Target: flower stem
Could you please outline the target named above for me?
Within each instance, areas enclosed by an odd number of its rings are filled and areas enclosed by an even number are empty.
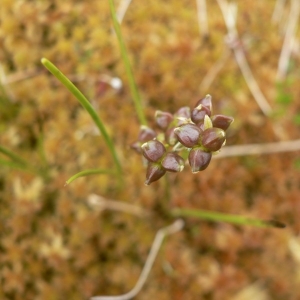
[[[121,52],[121,54],[125,67],[125,68],[129,82],[129,84],[134,103],[136,112],[137,112],[138,118],[141,125],[147,125],[147,122],[142,108],[142,104],[140,96],[137,87],[133,74],[130,63],[128,55],[123,37],[121,32],[120,25],[117,19],[116,13],[114,5],[113,0],[109,0],[109,4],[113,23],[114,28],[119,44]]]
[[[11,151],[7,149],[2,146],[0,146],[0,153],[1,153],[7,156],[11,159],[17,164],[21,166],[21,165],[25,167],[29,166],[28,165],[27,162],[16,154]]]

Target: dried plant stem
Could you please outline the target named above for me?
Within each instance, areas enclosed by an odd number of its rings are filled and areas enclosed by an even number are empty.
[[[237,156],[252,155],[265,154],[285,152],[299,151],[300,149],[300,139],[296,139],[298,140],[286,141],[276,142],[272,143],[258,144],[252,144],[233,146],[228,146],[224,147],[220,153],[217,155],[213,157],[215,158],[220,158]]]
[[[286,0],[277,0],[276,2],[272,16],[272,22],[276,23],[280,23],[279,22],[281,18],[284,6]]]
[[[132,0],[122,0],[120,3],[116,14],[118,22],[121,24],[125,15],[126,12]]]
[[[206,0],[196,0],[197,8],[197,13],[199,28],[200,33],[202,38],[204,38],[208,36],[209,34],[207,18]]]
[[[7,84],[7,77],[4,70],[3,66],[0,63],[0,96],[2,93],[1,101],[5,104],[10,104],[9,98],[11,100],[15,100],[14,96],[11,90],[6,86]]]
[[[170,235],[179,231],[183,228],[184,224],[183,220],[177,219],[174,223],[169,226],[163,228],[159,230],[156,234],[154,241],[152,245],[147,259],[140,276],[136,284],[132,290],[125,294],[116,296],[96,296],[89,299],[93,300],[127,300],[132,298],[136,296],[140,291],[145,283],[154,263],[156,257],[160,248],[164,238],[168,235]]]
[[[238,33],[236,29],[236,5],[232,3],[228,4],[226,0],[217,0],[223,15],[228,32],[227,39],[230,46],[233,50],[235,57],[244,78],[254,98],[262,111],[265,115],[269,115],[272,111],[271,107],[260,89],[255,79],[247,61],[243,50],[239,42],[239,38]]]
[[[203,79],[200,85],[201,90],[205,91],[206,92],[209,88],[214,80],[217,76],[218,74],[224,66],[229,57],[231,53],[231,51],[227,48],[225,48],[222,55],[217,61],[209,70],[208,72]]]
[[[293,49],[295,39],[295,35],[299,18],[300,8],[300,1],[298,0],[291,0],[291,5],[286,32],[282,49],[278,64],[277,75],[276,77],[278,81],[280,81],[284,80],[286,75],[290,58],[291,53]]]
[[[4,81],[3,85],[6,85],[29,79],[37,76],[41,74],[41,70],[37,69],[30,69],[32,70],[21,71],[7,76],[5,82]]]
[[[125,67],[125,68],[129,82],[129,84],[137,115],[138,115],[139,121],[141,125],[146,125],[147,123],[142,107],[142,103],[137,87],[133,74],[130,63],[129,58],[121,31],[120,25],[117,19],[117,18],[114,5],[113,0],[108,0],[109,2],[110,9],[114,28],[119,44],[121,52],[121,54]]]
[[[121,177],[122,170],[120,162],[113,143],[103,123],[96,112],[92,105],[73,83],[58,69],[55,65],[45,58],[42,58],[41,62],[76,98],[89,114],[98,128],[102,135],[106,144],[108,147],[115,163],[117,170],[120,181]]]
[[[134,215],[138,217],[143,217],[151,215],[151,213],[136,205],[131,204],[120,201],[115,200],[107,199],[99,195],[93,194],[92,194],[88,196],[88,203],[93,207],[99,210],[111,210],[120,212],[127,213]]]

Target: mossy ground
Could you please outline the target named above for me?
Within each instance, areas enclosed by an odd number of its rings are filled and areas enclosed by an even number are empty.
[[[116,38],[113,33],[108,1],[0,1],[0,63],[4,74],[1,91],[0,128],[0,144],[18,154],[43,173],[39,174],[2,166],[0,172],[0,298],[5,300],[34,299],[52,300],[62,299],[83,300],[95,295],[124,293],[133,287],[140,273],[156,231],[172,221],[164,218],[164,210],[176,207],[212,210],[264,219],[276,219],[288,225],[284,230],[241,227],[220,223],[210,223],[196,219],[186,219],[185,230],[168,238],[160,252],[149,279],[137,299],[239,299],[300,299],[300,278],[299,241],[300,219],[299,152],[215,159],[205,172],[193,175],[187,167],[181,174],[173,174],[149,186],[144,186],[145,171],[140,158],[128,147],[137,137],[139,127]],[[149,124],[153,124],[153,116],[156,109],[174,112],[181,106],[191,106],[208,92],[213,96],[214,112],[232,115],[236,120],[228,134],[227,146],[298,139],[299,135],[299,51],[292,54],[286,81],[276,85],[276,72],[283,41],[283,32],[289,9],[288,4],[279,25],[271,22],[275,1],[238,1],[237,26],[249,64],[260,87],[274,111],[271,117],[264,117],[246,85],[232,52],[211,85],[205,89],[201,82],[227,48],[224,39],[227,31],[219,7],[215,1],[207,1],[209,36],[204,39],[200,37],[195,1],[167,1],[133,1],[122,23],[122,30]],[[79,171],[92,168],[113,168],[111,156],[88,115],[76,100],[40,63],[41,56],[48,58],[73,80],[98,111],[112,137],[121,160],[125,176],[125,186],[121,190],[113,175],[103,175],[80,178],[64,188],[65,180]],[[92,193],[138,206],[151,213],[147,218],[111,210],[100,210],[90,205],[87,199]],[[123,82],[123,90],[117,91],[100,81],[108,77],[119,77]],[[257,293],[251,298],[246,295],[247,291]]]

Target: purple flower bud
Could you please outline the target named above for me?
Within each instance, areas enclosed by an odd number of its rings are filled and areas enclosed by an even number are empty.
[[[166,150],[163,144],[160,142],[156,140],[151,140],[145,143],[141,146],[144,157],[148,160],[152,162],[156,162],[163,156],[166,151]]]
[[[181,172],[184,168],[184,159],[176,153],[172,152],[166,154],[161,163],[164,169],[171,172]]]
[[[173,119],[173,115],[171,113],[167,112],[160,111],[156,111],[155,115],[155,119],[157,124],[160,128],[164,130],[168,128]]]
[[[202,133],[201,137],[201,141],[203,146],[210,151],[217,151],[221,148],[224,143],[226,138],[224,130],[214,127],[212,128],[207,129]]]
[[[177,136],[174,131],[174,127],[170,128],[166,131],[165,135],[165,139],[167,143],[171,146],[175,145],[176,144],[178,140]]]
[[[225,132],[234,120],[233,118],[228,116],[222,115],[215,115],[211,117],[212,123],[213,123],[213,127],[216,127],[224,130]]]
[[[211,160],[212,154],[211,152],[206,152],[204,151],[200,148],[193,148],[189,153],[188,159],[193,173],[196,173],[200,171],[205,170],[208,166]]]
[[[133,143],[129,146],[133,149],[133,150],[140,154],[142,154],[141,143],[142,142],[137,141]]]
[[[194,124],[189,123],[180,126],[174,129],[174,131],[177,136],[179,141],[186,147],[191,148],[197,144],[200,136],[201,130]]]
[[[191,118],[194,123],[198,123],[203,121],[205,116],[206,115],[210,115],[210,113],[211,113],[209,109],[201,104],[200,104],[192,110],[191,114]]]
[[[159,179],[166,173],[166,170],[162,168],[163,167],[159,164],[155,163],[149,163],[146,174],[146,178],[145,185],[150,185],[150,183],[151,183],[158,180]]]
[[[212,111],[212,99],[211,95],[207,94],[209,95],[207,95],[202,99],[201,99],[197,102],[195,107],[199,106],[200,104],[208,109],[209,113],[208,112],[208,116],[210,116]]]
[[[143,124],[140,128],[139,136],[138,137],[138,141],[139,141],[143,143],[147,142],[147,141],[151,140],[157,136],[156,132],[150,128],[144,125]]]
[[[186,119],[190,119],[191,115],[191,112],[190,107],[185,106],[187,107],[182,107],[177,111],[175,115],[177,118]],[[182,121],[180,120],[178,124],[179,125],[180,125],[185,121]]]
[[[138,136],[138,140],[130,145],[130,147],[138,153],[141,154],[142,152],[141,145],[146,142],[155,138],[157,134],[156,133],[155,131],[148,127],[144,125],[143,124],[140,128],[140,131]]]

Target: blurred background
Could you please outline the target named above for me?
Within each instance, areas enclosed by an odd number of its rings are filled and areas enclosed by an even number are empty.
[[[0,266],[0,298],[4,300],[28,300],[86,299],[96,295],[114,295],[127,292],[135,285],[158,229],[173,222],[163,213],[175,207],[208,210],[269,220],[275,219],[288,225],[285,229],[260,228],[208,222],[187,217],[185,229],[169,237],[163,245],[145,286],[136,299],[220,299],[249,300],[300,299],[300,222],[299,149],[300,107],[299,62],[300,58],[299,21],[300,4],[298,0],[232,1],[229,6],[226,0],[210,1],[115,1],[117,12],[148,122],[153,126],[155,110],[175,112],[182,106],[192,106],[207,93],[212,95],[214,113],[230,115],[236,119],[227,134],[227,145],[204,172],[192,174],[188,166],[180,174],[169,174],[167,179],[145,186],[145,169],[140,157],[128,147],[136,139],[140,126],[134,107],[118,43],[112,25],[108,0],[88,1],[69,0],[61,1],[0,0]],[[114,168],[111,155],[93,122],[74,97],[39,63],[42,57],[48,58],[64,72],[88,98],[106,125],[120,157],[125,176],[125,187],[120,189],[114,177],[106,174],[83,177],[64,187],[65,181],[79,171],[94,168]],[[251,155],[243,148],[230,147],[258,143],[257,155]],[[277,143],[265,148],[265,143]]]

